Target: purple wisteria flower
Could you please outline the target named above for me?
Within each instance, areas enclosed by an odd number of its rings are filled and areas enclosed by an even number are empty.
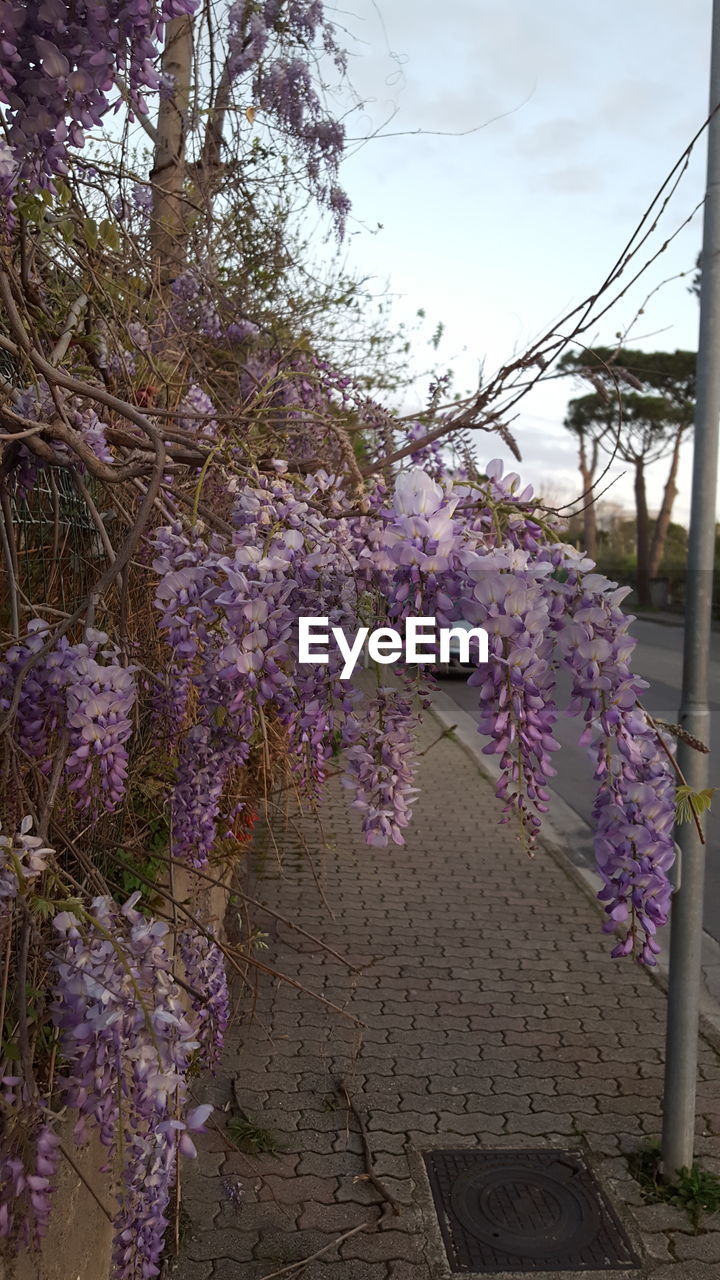
[[[211,399],[203,389],[193,383],[178,407],[178,423],[182,429],[197,435],[201,438],[212,439],[216,437],[218,428],[218,422],[213,415],[215,411]],[[202,415],[204,417],[186,417],[183,413]]]
[[[67,1103],[77,1111],[76,1138],[82,1142],[89,1122],[95,1127],[109,1155],[122,1151],[123,1183],[114,1231],[114,1280],[142,1280],[158,1273],[167,1221],[167,1210],[178,1154],[195,1155],[191,1134],[202,1129],[212,1107],[187,1109],[187,1075],[199,1046],[197,1021],[188,1017],[179,987],[175,983],[165,942],[169,926],[137,912],[138,892],[121,907],[105,896],[95,899],[83,921],[70,912],[60,913],[54,922],[58,936],[54,1001],[51,1012],[59,1032],[64,1072],[59,1084]]]
[[[136,112],[147,113],[146,92],[159,90],[159,77],[155,65],[165,23],[172,18],[195,11],[198,0],[165,0],[161,2],[128,0],[86,0],[81,9],[62,0],[42,0],[35,4],[16,4],[3,0],[0,4],[0,99],[7,107],[8,141],[17,162],[21,178],[34,187],[52,187],[53,178],[67,173],[68,147],[82,148],[87,131],[100,125],[105,114],[118,101],[117,76],[123,76],[129,88],[131,103]]]
[[[133,186],[132,193],[132,201],[138,211],[144,216],[149,216],[152,210],[153,202],[153,192],[151,187],[145,183],[137,183]]]
[[[219,1059],[224,1043],[224,1038],[230,1018],[230,1001],[223,952],[217,943],[193,926],[183,930],[177,935],[176,944],[184,968],[186,981],[192,989],[191,1002],[197,1017],[198,1035],[204,1050],[204,1061],[211,1068]]]
[[[0,1239],[10,1240],[16,1251],[29,1247],[37,1248],[47,1231],[52,1205],[53,1182],[60,1160],[59,1140],[48,1120],[47,1111],[39,1102],[32,1101],[24,1081],[20,1076],[0,1076],[0,1128],[2,1132],[2,1146],[0,1150]]]
[[[173,304],[170,319],[171,323],[174,327],[189,330],[195,329],[205,337],[216,339],[222,338],[223,326],[209,282],[212,274],[206,264],[201,272],[188,270],[176,278],[172,285]]]
[[[18,172],[18,166],[14,154],[3,138],[0,142],[0,199],[2,203],[2,223],[0,223],[0,237],[7,239],[15,227],[15,195]]]
[[[225,338],[230,342],[234,344],[240,344],[248,341],[258,335],[259,331],[258,326],[246,319],[243,319],[230,323],[225,330]]]
[[[49,773],[63,734],[67,735],[68,753],[64,771],[79,808],[96,812],[114,809],[124,795],[127,770],[127,744],[133,728],[131,716],[136,696],[134,668],[122,665],[118,648],[110,645],[106,634],[89,628],[84,641],[73,645],[63,636],[49,652],[38,658],[50,633],[47,624],[36,619],[29,624],[25,639],[7,649],[0,665],[0,706],[10,707],[13,686],[24,665],[31,657],[35,661],[23,684],[14,729],[18,744],[29,756],[40,761],[41,771]]]
[[[345,752],[348,771],[343,783],[355,795],[351,806],[363,813],[362,829],[368,845],[385,846],[390,842],[402,846],[405,842],[403,831],[409,824],[412,814],[412,801],[418,790],[414,785],[414,733],[419,723],[406,696],[394,688],[379,688],[364,722],[349,721],[345,726],[344,741],[349,744]]]
[[[31,834],[33,824],[30,815],[22,819],[18,831],[12,836],[5,835],[0,828],[0,920],[2,920],[2,910],[8,903],[16,898],[19,892],[25,894],[28,882],[34,880],[46,871],[48,858],[54,851],[45,846],[40,838]]]
[[[341,74],[346,70],[346,55],[339,45],[321,0],[289,0],[286,5],[277,0],[268,0],[261,8],[238,0],[228,10],[228,70],[232,81],[248,76],[250,96],[273,125],[279,126],[300,155],[310,187],[323,206],[331,212],[339,237],[343,237],[350,208],[349,195],[338,185],[337,176],[345,145],[345,130],[342,122],[328,114],[315,85],[308,58],[308,51],[314,51],[332,59]]]

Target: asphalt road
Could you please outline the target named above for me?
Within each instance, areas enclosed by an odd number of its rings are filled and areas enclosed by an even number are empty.
[[[683,631],[682,627],[637,620],[631,628],[638,641],[632,668],[651,684],[643,697],[650,713],[670,722],[677,721],[681,682]],[[577,747],[580,726],[579,721],[561,714],[553,733],[564,749],[553,757],[559,774],[552,780],[553,788],[580,817],[590,823],[594,792],[591,765],[584,749]],[[708,817],[707,874],[704,916],[705,929],[720,942],[720,802],[715,801],[715,812]],[[711,784],[720,785],[720,769],[715,762],[720,758],[720,633],[714,632],[712,641],[713,647],[710,688],[712,715],[711,740]],[[467,686],[462,678],[449,677],[442,680],[442,688],[458,705],[471,714],[475,714],[477,699],[475,691]],[[566,683],[559,688],[560,706],[567,698],[570,684]]]

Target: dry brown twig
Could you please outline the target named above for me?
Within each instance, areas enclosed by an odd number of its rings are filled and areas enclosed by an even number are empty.
[[[401,1214],[401,1207],[399,1203],[376,1172],[374,1157],[364,1116],[362,1112],[351,1096],[345,1082],[341,1077],[335,1081],[335,1089],[343,1099],[348,1109],[354,1116],[359,1127],[362,1143],[365,1166],[365,1179],[371,1183],[381,1196],[387,1207],[396,1215]]]
[[[337,1237],[327,1245],[295,1263],[291,1263],[284,1267],[271,1273],[267,1273],[259,1280],[275,1280],[279,1277],[300,1272],[312,1262],[324,1256],[352,1237],[369,1228],[377,1226],[384,1216],[382,1213],[378,1219],[370,1219]]]

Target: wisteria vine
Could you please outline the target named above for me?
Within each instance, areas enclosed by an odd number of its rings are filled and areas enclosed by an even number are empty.
[[[322,617],[351,637],[360,626],[402,629],[410,615],[485,628],[489,657],[471,675],[485,751],[498,757],[501,819],[517,826],[521,848],[531,851],[542,830],[558,743],[557,673],[570,673],[571,705],[596,783],[596,857],[612,954],[653,966],[669,908],[675,785],[671,749],[644,713],[621,591],[570,545],[521,481],[496,461],[451,467],[442,434],[447,375],[432,381],[426,413],[408,425],[378,403],[307,336],[257,315],[214,240],[212,163],[232,238],[237,165],[222,126],[232,116],[235,152],[253,156],[277,136],[277,172],[291,165],[343,233],[350,205],[338,179],[346,133],[325,102],[326,69],[344,75],[346,58],[322,0],[236,0],[219,35],[218,101],[182,122],[182,155],[173,174],[131,175],[121,161],[99,167],[76,159],[88,133],[113,110],[144,121],[152,138],[152,95],[177,95],[161,64],[168,23],[185,18],[197,37],[202,11],[196,0],[43,0],[38,4],[0,2],[0,231],[1,553],[8,594],[0,662],[0,712],[6,804],[0,834],[0,955],[8,958],[0,1028],[0,1237],[9,1251],[38,1246],[47,1230],[62,1146],[58,1131],[65,1108],[73,1114],[77,1143],[97,1134],[114,1178],[113,1279],[144,1280],[158,1273],[179,1156],[191,1157],[211,1109],[190,1105],[191,1078],[218,1063],[232,1012],[225,962],[236,957],[211,919],[173,892],[175,873],[223,889],[264,800],[278,783],[311,808],[336,773],[369,846],[403,845],[417,794],[415,737],[434,685],[422,666],[393,674],[385,666],[345,680],[338,651],[316,665],[298,662],[298,618]],[[158,197],[179,177],[183,191],[171,272],[157,258]],[[93,537],[84,557],[66,558],[61,507],[68,487],[80,497]],[[53,502],[51,591],[26,552],[27,529],[42,524],[43,493]],[[69,562],[71,579],[90,582],[70,604],[55,585]],[[35,975],[43,974],[37,1011],[28,1010],[27,992]]]
[[[248,473],[242,488],[228,490],[232,533],[208,537],[181,520],[153,531],[151,558],[158,631],[167,650],[157,677],[145,688],[153,721],[172,740],[176,761],[170,796],[173,856],[197,868],[212,868],[216,846],[231,837],[244,800],[233,784],[275,725],[297,788],[314,797],[333,754],[345,759],[344,783],[369,845],[403,844],[415,797],[414,735],[428,688],[422,673],[407,676],[405,689],[382,680],[370,691],[340,678],[339,662],[300,666],[297,659],[298,617],[321,615],[350,634],[364,623],[401,625],[408,615],[433,616],[448,624],[461,617],[488,630],[490,659],[469,678],[478,693],[479,727],[502,766],[496,792],[531,848],[541,828],[553,769],[556,671],[566,667],[572,675],[571,715],[581,716],[598,783],[596,848],[608,928],[616,937],[613,953],[655,963],[657,929],[668,917],[675,789],[671,767],[638,703],[643,687],[628,667],[633,645],[618,589],[572,548],[555,541],[538,523],[528,491],[517,497],[517,482],[493,462],[480,482],[434,480],[417,467],[400,474],[391,494],[378,484],[361,502],[323,473],[302,480]],[[176,1155],[190,1146],[185,1108],[187,1070],[198,1050],[207,1064],[217,1061],[229,1012],[223,957],[211,936],[187,929],[177,940],[190,1005],[173,982],[163,925],[137,912],[136,897],[120,908],[107,898],[94,900],[83,917],[61,912],[54,923],[62,938],[53,1009],[67,1073],[60,1086],[79,1116],[79,1138],[90,1120],[111,1152],[124,1131],[125,1182],[117,1224],[115,1263],[119,1278],[151,1273],[159,1255]],[[59,751],[66,751],[62,795],[92,821],[123,803],[138,675],[104,633],[88,631],[82,642],[50,644],[47,624],[31,623],[24,641],[7,649],[0,671],[0,707],[10,708],[14,682],[30,659],[14,722],[18,746],[48,774]],[[25,824],[15,843],[4,837],[0,898],[12,903],[44,869],[47,850],[37,850]],[[25,1167],[5,1164],[6,1195],[30,1176]],[[37,1230],[43,1230],[47,1187],[35,1184]],[[35,1149],[49,1141],[42,1126]]]

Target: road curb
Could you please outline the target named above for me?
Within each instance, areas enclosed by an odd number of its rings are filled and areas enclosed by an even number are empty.
[[[593,843],[592,828],[550,787],[550,814],[544,818],[539,843],[593,904],[600,915],[604,910],[596,897],[602,882],[591,864]],[[429,712],[442,728],[474,762],[482,776],[494,785],[501,773],[496,756],[483,754],[482,741],[473,718],[440,689],[433,694]],[[720,1005],[704,986],[701,993],[700,1034],[720,1054]],[[649,977],[668,993],[668,956],[666,945],[659,956],[656,968],[646,970]],[[705,932],[702,947],[712,957],[713,963],[720,963],[720,945]]]

